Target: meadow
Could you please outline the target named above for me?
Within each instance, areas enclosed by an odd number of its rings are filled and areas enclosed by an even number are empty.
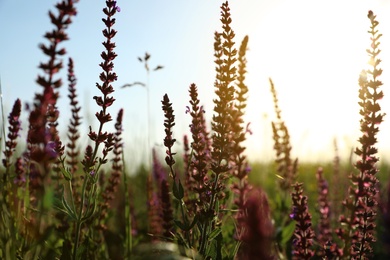
[[[38,45],[48,60],[38,63],[40,70],[36,83],[39,87],[29,108],[23,108],[21,100],[17,99],[8,115],[2,114],[3,127],[1,139],[0,198],[0,259],[351,259],[387,259],[390,255],[390,166],[378,160],[377,135],[385,115],[379,104],[382,98],[380,34],[376,15],[367,9],[367,27],[370,44],[367,48],[367,59],[369,67],[356,76],[356,92],[359,98],[360,132],[358,143],[347,161],[341,160],[336,142],[334,146],[334,160],[322,165],[302,163],[293,156],[288,125],[284,122],[276,84],[270,79],[268,84],[273,97],[275,119],[272,124],[275,161],[268,163],[250,162],[247,157],[245,141],[251,130],[244,118],[249,93],[246,83],[247,64],[246,53],[250,36],[236,40],[228,1],[221,4],[220,17],[221,27],[214,33],[214,52],[215,74],[212,121],[208,124],[195,82],[188,86],[188,105],[185,113],[192,119],[186,136],[175,136],[175,106],[171,101],[168,93],[161,97],[161,110],[157,112],[164,114],[164,155],[151,151],[151,165],[131,166],[131,155],[124,153],[125,139],[123,135],[123,120],[127,110],[111,111],[110,107],[115,101],[117,75],[115,71],[115,21],[120,8],[115,0],[107,0],[103,6],[102,33],[105,39],[102,46],[99,80],[95,85],[101,94],[91,97],[98,107],[94,115],[95,124],[86,134],[80,131],[82,106],[79,102],[77,79],[72,54],[66,52],[67,30],[77,12],[77,0],[60,0],[49,14],[53,29],[47,31],[44,37],[46,42]],[[59,89],[67,87],[71,119],[62,118],[58,107]],[[27,129],[21,129],[23,112],[27,114]],[[66,130],[58,127],[59,120],[69,120]],[[150,54],[140,59],[147,64]],[[66,71],[67,78],[60,78],[62,71]],[[88,137],[88,144],[84,146],[84,139]]]

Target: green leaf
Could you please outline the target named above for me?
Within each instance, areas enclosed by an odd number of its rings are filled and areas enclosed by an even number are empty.
[[[221,228],[217,228],[215,229],[209,234],[208,241],[210,241],[217,237],[222,231],[222,230]]]
[[[180,199],[183,199],[184,197],[184,189],[182,185],[180,179],[179,181],[179,193]]]
[[[223,238],[222,233],[219,233],[216,238],[215,241],[216,239],[216,247],[217,255],[215,259],[218,260],[222,260],[222,246]]]
[[[237,254],[239,249],[241,245],[241,242],[239,241],[238,240],[235,246],[231,256],[230,259],[237,259]]]
[[[186,240],[180,232],[176,232],[178,233],[174,234],[174,237],[177,241],[179,245],[183,245],[185,248],[189,248],[188,241],[186,241]]]
[[[178,183],[179,185],[179,187],[178,187],[176,182],[173,183],[173,194],[176,199],[181,200],[184,198],[184,190],[182,185],[181,184],[180,179]]]
[[[182,222],[178,220],[174,220],[174,223],[181,229],[185,231],[187,231],[188,227],[185,226]]]
[[[192,222],[189,227],[189,231],[190,230],[198,223],[198,218],[199,218],[198,214],[196,215],[195,216]]]
[[[215,235],[216,239],[213,239],[207,248],[206,259],[210,259],[221,260],[222,258],[221,252],[222,246],[221,242],[222,236],[220,232],[219,234]]]
[[[88,209],[85,215],[82,219],[81,221],[83,222],[87,220],[93,216],[96,211],[97,205],[97,200],[93,200],[93,205],[92,209],[90,206]]]
[[[53,205],[53,209],[57,210],[58,211],[62,212],[66,215],[68,215],[68,213],[64,206],[63,205],[61,200],[57,199],[56,198]]]
[[[62,206],[62,201],[63,195],[62,196],[60,197],[55,196],[53,199],[53,207],[58,208],[60,208],[61,210]],[[62,191],[62,195],[63,193]]]
[[[283,200],[281,195],[278,193],[276,194],[275,195],[274,199],[275,207],[276,211],[282,211],[285,206],[284,206],[285,204]]]
[[[281,244],[284,245],[290,240],[294,233],[295,229],[296,223],[295,221],[291,221],[289,224],[282,229],[281,238]]]
[[[216,259],[217,254],[216,241],[215,241],[210,245],[208,246],[208,250],[206,254],[207,255],[206,259]]]
[[[215,213],[215,215],[218,216],[219,215],[220,207],[220,203],[218,199],[216,199],[215,204],[215,209],[214,207]]]
[[[67,170],[63,168],[60,168],[63,175],[65,179],[65,180],[70,181],[72,180],[72,176],[70,172]]]
[[[177,182],[173,182],[173,189],[172,189],[174,197],[179,200],[181,200],[179,198],[179,194],[178,189],[176,183]]]
[[[88,243],[87,241],[84,245],[84,243],[80,245],[77,249],[77,259],[82,259],[85,254],[86,256],[87,251]]]
[[[77,220],[77,217],[75,213],[71,208],[67,202],[64,195],[62,197],[62,204],[64,207],[65,211],[73,220]]]

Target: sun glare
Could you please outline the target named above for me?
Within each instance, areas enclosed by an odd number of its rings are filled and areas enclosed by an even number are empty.
[[[334,1],[321,3],[309,1],[278,1],[272,6],[266,6],[267,10],[258,21],[245,21],[240,23],[241,17],[236,18],[238,26],[237,30],[249,34],[250,40],[248,56],[248,84],[250,91],[248,110],[248,120],[252,122],[263,120],[262,115],[267,113],[269,122],[274,118],[272,100],[269,88],[268,77],[272,78],[278,93],[279,103],[282,110],[282,115],[290,131],[294,154],[304,160],[329,160],[334,156],[333,147],[335,138],[343,156],[347,156],[351,148],[355,145],[359,134],[358,93],[358,78],[361,70],[367,68],[368,57],[366,51],[370,43],[368,34],[369,24],[367,13],[371,8],[375,11],[375,7],[361,1]],[[271,122],[253,124],[255,134],[252,139],[265,139],[263,132],[267,131],[268,136],[273,133],[264,127],[269,127]],[[259,156],[264,156],[265,150],[256,146],[252,151]],[[386,24],[386,17],[378,14],[379,24]],[[270,142],[268,148],[273,149]],[[388,145],[390,140],[384,140]]]

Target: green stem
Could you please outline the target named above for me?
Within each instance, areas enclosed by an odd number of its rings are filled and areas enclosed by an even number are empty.
[[[125,253],[125,258],[130,258],[130,257],[132,253],[132,223],[130,213],[130,206],[129,195],[128,186],[127,175],[125,171],[126,170],[123,170],[123,175],[124,180],[125,198],[124,196],[125,202],[125,226],[126,230],[125,247],[126,248]],[[122,152],[123,169],[125,168],[124,157]]]
[[[86,184],[87,184],[89,176],[85,176],[82,189],[82,194],[79,212],[77,221],[76,226],[76,233],[75,244],[73,250],[73,260],[76,260],[77,258],[77,249],[79,245],[80,235],[81,228],[82,222],[83,208],[85,197]]]
[[[70,193],[70,195],[72,206],[73,211],[76,212],[76,208],[73,196],[73,191],[71,181],[68,181]]]
[[[180,201],[180,207],[183,220],[185,228],[189,226],[188,219],[185,214],[184,208],[183,204],[184,206],[184,201],[182,198]],[[185,235],[188,245],[189,248],[192,248],[192,245],[189,234],[189,230],[186,230],[185,233]]]
[[[202,225],[201,238],[200,247],[199,251],[202,256],[206,255],[205,254],[206,248],[206,243],[207,237],[206,239],[207,233],[207,231],[209,227],[209,221],[207,221]]]
[[[39,207],[38,205],[39,210],[39,214],[37,226],[37,233],[40,234],[41,234],[41,228],[43,215],[44,207],[43,202],[41,199],[39,202]],[[39,244],[35,247],[34,254],[34,258],[32,259],[39,259],[39,257],[41,250],[41,245]],[[42,194],[42,198],[43,197],[45,193],[45,190]]]
[[[201,238],[200,248],[199,250],[200,254],[204,256],[206,251],[206,246],[208,238],[208,230],[211,224],[212,220],[212,218],[208,219],[207,219],[203,226]],[[212,191],[212,195],[209,206],[208,211],[211,212],[215,207],[215,203],[217,195],[216,192],[216,187],[217,187],[220,174],[216,174],[216,176],[213,185]]]

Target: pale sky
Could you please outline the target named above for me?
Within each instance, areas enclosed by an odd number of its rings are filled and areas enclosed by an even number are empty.
[[[343,160],[347,159],[349,150],[357,145],[359,134],[359,117],[357,101],[359,72],[365,68],[368,57],[365,52],[370,43],[367,31],[370,25],[367,16],[367,11],[372,9],[380,23],[378,28],[383,35],[381,42],[381,54],[385,97],[381,103],[384,112],[390,115],[390,51],[390,13],[390,0],[330,0],[324,1],[302,0],[242,0],[230,2],[233,29],[236,34],[237,50],[244,36],[249,34],[248,67],[247,84],[249,88],[248,106],[246,120],[251,123],[253,135],[248,137],[248,155],[251,160],[269,160],[274,158],[270,121],[274,119],[272,99],[267,78],[272,77],[279,95],[279,104],[290,133],[293,147],[292,155],[303,161],[330,161],[333,157],[333,139],[337,138]],[[163,65],[165,69],[150,74],[150,94],[152,117],[152,144],[161,145],[163,137],[163,114],[160,101],[166,92],[172,100],[177,120],[174,135],[180,141],[184,133],[189,133],[190,117],[184,113],[188,102],[188,88],[191,83],[196,83],[199,89],[200,98],[210,119],[212,114],[214,93],[213,33],[221,28],[219,19],[221,1],[169,0],[117,0],[122,11],[116,15],[118,33],[114,40],[117,45],[116,52],[119,56],[114,62],[118,78],[114,95],[117,100],[109,111],[115,118],[119,108],[125,108],[125,132],[126,147],[134,158],[145,153],[141,147],[146,145],[147,112],[146,91],[140,87],[120,89],[123,84],[138,81],[146,82],[146,73],[137,58],[147,52],[151,53],[150,66]],[[17,96],[24,101],[31,101],[36,91],[41,91],[35,83],[38,71],[37,67],[40,61],[46,61],[37,45],[44,41],[42,35],[53,28],[46,13],[57,1],[49,0],[0,0],[0,21],[2,34],[0,47],[0,73],[6,116]],[[83,120],[95,120],[93,115],[98,109],[91,96],[100,94],[95,85],[99,75],[103,37],[101,33],[104,1],[82,0],[76,5],[79,12],[69,30],[70,41],[63,44],[74,61],[79,91],[79,100],[83,103]],[[390,160],[390,120],[387,116],[380,127],[379,150],[383,159]],[[60,109],[61,113],[60,126],[66,127],[69,116],[66,84],[61,92]],[[82,131],[87,132],[87,124]],[[178,151],[182,146],[175,146]]]

